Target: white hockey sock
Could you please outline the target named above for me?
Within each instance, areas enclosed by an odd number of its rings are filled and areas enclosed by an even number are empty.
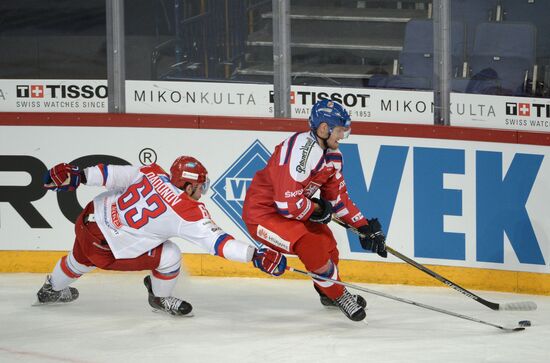
[[[172,296],[172,292],[176,284],[181,265],[181,251],[177,245],[170,241],[164,242],[160,261],[159,265],[156,269],[152,271],[151,280],[153,294],[158,297],[167,297]]]
[[[57,263],[53,271],[52,271],[50,280],[52,287],[55,291],[61,291],[75,281],[81,276],[85,273],[92,271],[96,267],[92,266],[88,266],[78,263],[74,257],[71,251],[68,255],[61,258]]]
[[[168,297],[172,296],[172,293],[177,281],[177,276],[171,279],[167,279],[157,278],[153,273],[151,276],[151,281],[152,285],[153,293],[156,297]]]

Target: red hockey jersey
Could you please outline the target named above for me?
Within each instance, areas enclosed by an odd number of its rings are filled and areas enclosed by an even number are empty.
[[[342,174],[343,160],[340,150],[327,149],[323,150],[310,131],[295,134],[278,145],[264,169],[256,173],[246,195],[243,210],[243,220],[249,224],[258,224],[257,218],[273,213],[278,213],[287,218],[306,221],[314,211],[314,205],[310,199],[319,189],[322,198],[329,200],[333,207],[333,212],[344,221],[352,226],[357,227],[368,224],[365,218],[349,197],[345,181]]]

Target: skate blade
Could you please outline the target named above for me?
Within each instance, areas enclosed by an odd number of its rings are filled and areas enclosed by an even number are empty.
[[[38,300],[36,300],[31,306],[35,307],[38,306],[48,306],[63,305],[68,303],[66,302],[41,302]]]
[[[334,310],[339,311],[339,307],[338,306],[330,305],[322,305],[325,309],[330,310]],[[366,311],[368,310],[368,306],[364,308],[362,308]]]
[[[193,312],[183,315],[175,315],[165,311],[164,310],[156,309],[155,310],[154,308],[150,310],[155,313],[166,315],[176,318],[180,318],[192,317],[194,316]]]

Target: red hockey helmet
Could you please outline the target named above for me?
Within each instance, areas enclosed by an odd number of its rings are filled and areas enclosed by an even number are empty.
[[[170,169],[170,175],[171,173],[170,182],[180,189],[183,189],[186,183],[190,183],[194,186],[198,184],[202,184],[203,194],[208,190],[209,181],[206,168],[196,159],[190,156],[179,156],[173,163]]]

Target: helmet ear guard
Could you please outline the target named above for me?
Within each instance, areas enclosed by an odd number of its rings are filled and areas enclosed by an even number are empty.
[[[200,183],[203,194],[208,190],[209,184],[209,179],[207,175],[208,173],[205,167],[196,158],[189,156],[179,156],[173,163],[170,169],[170,180],[172,184],[181,189],[184,189],[185,185],[188,183],[192,184],[195,189]]]

